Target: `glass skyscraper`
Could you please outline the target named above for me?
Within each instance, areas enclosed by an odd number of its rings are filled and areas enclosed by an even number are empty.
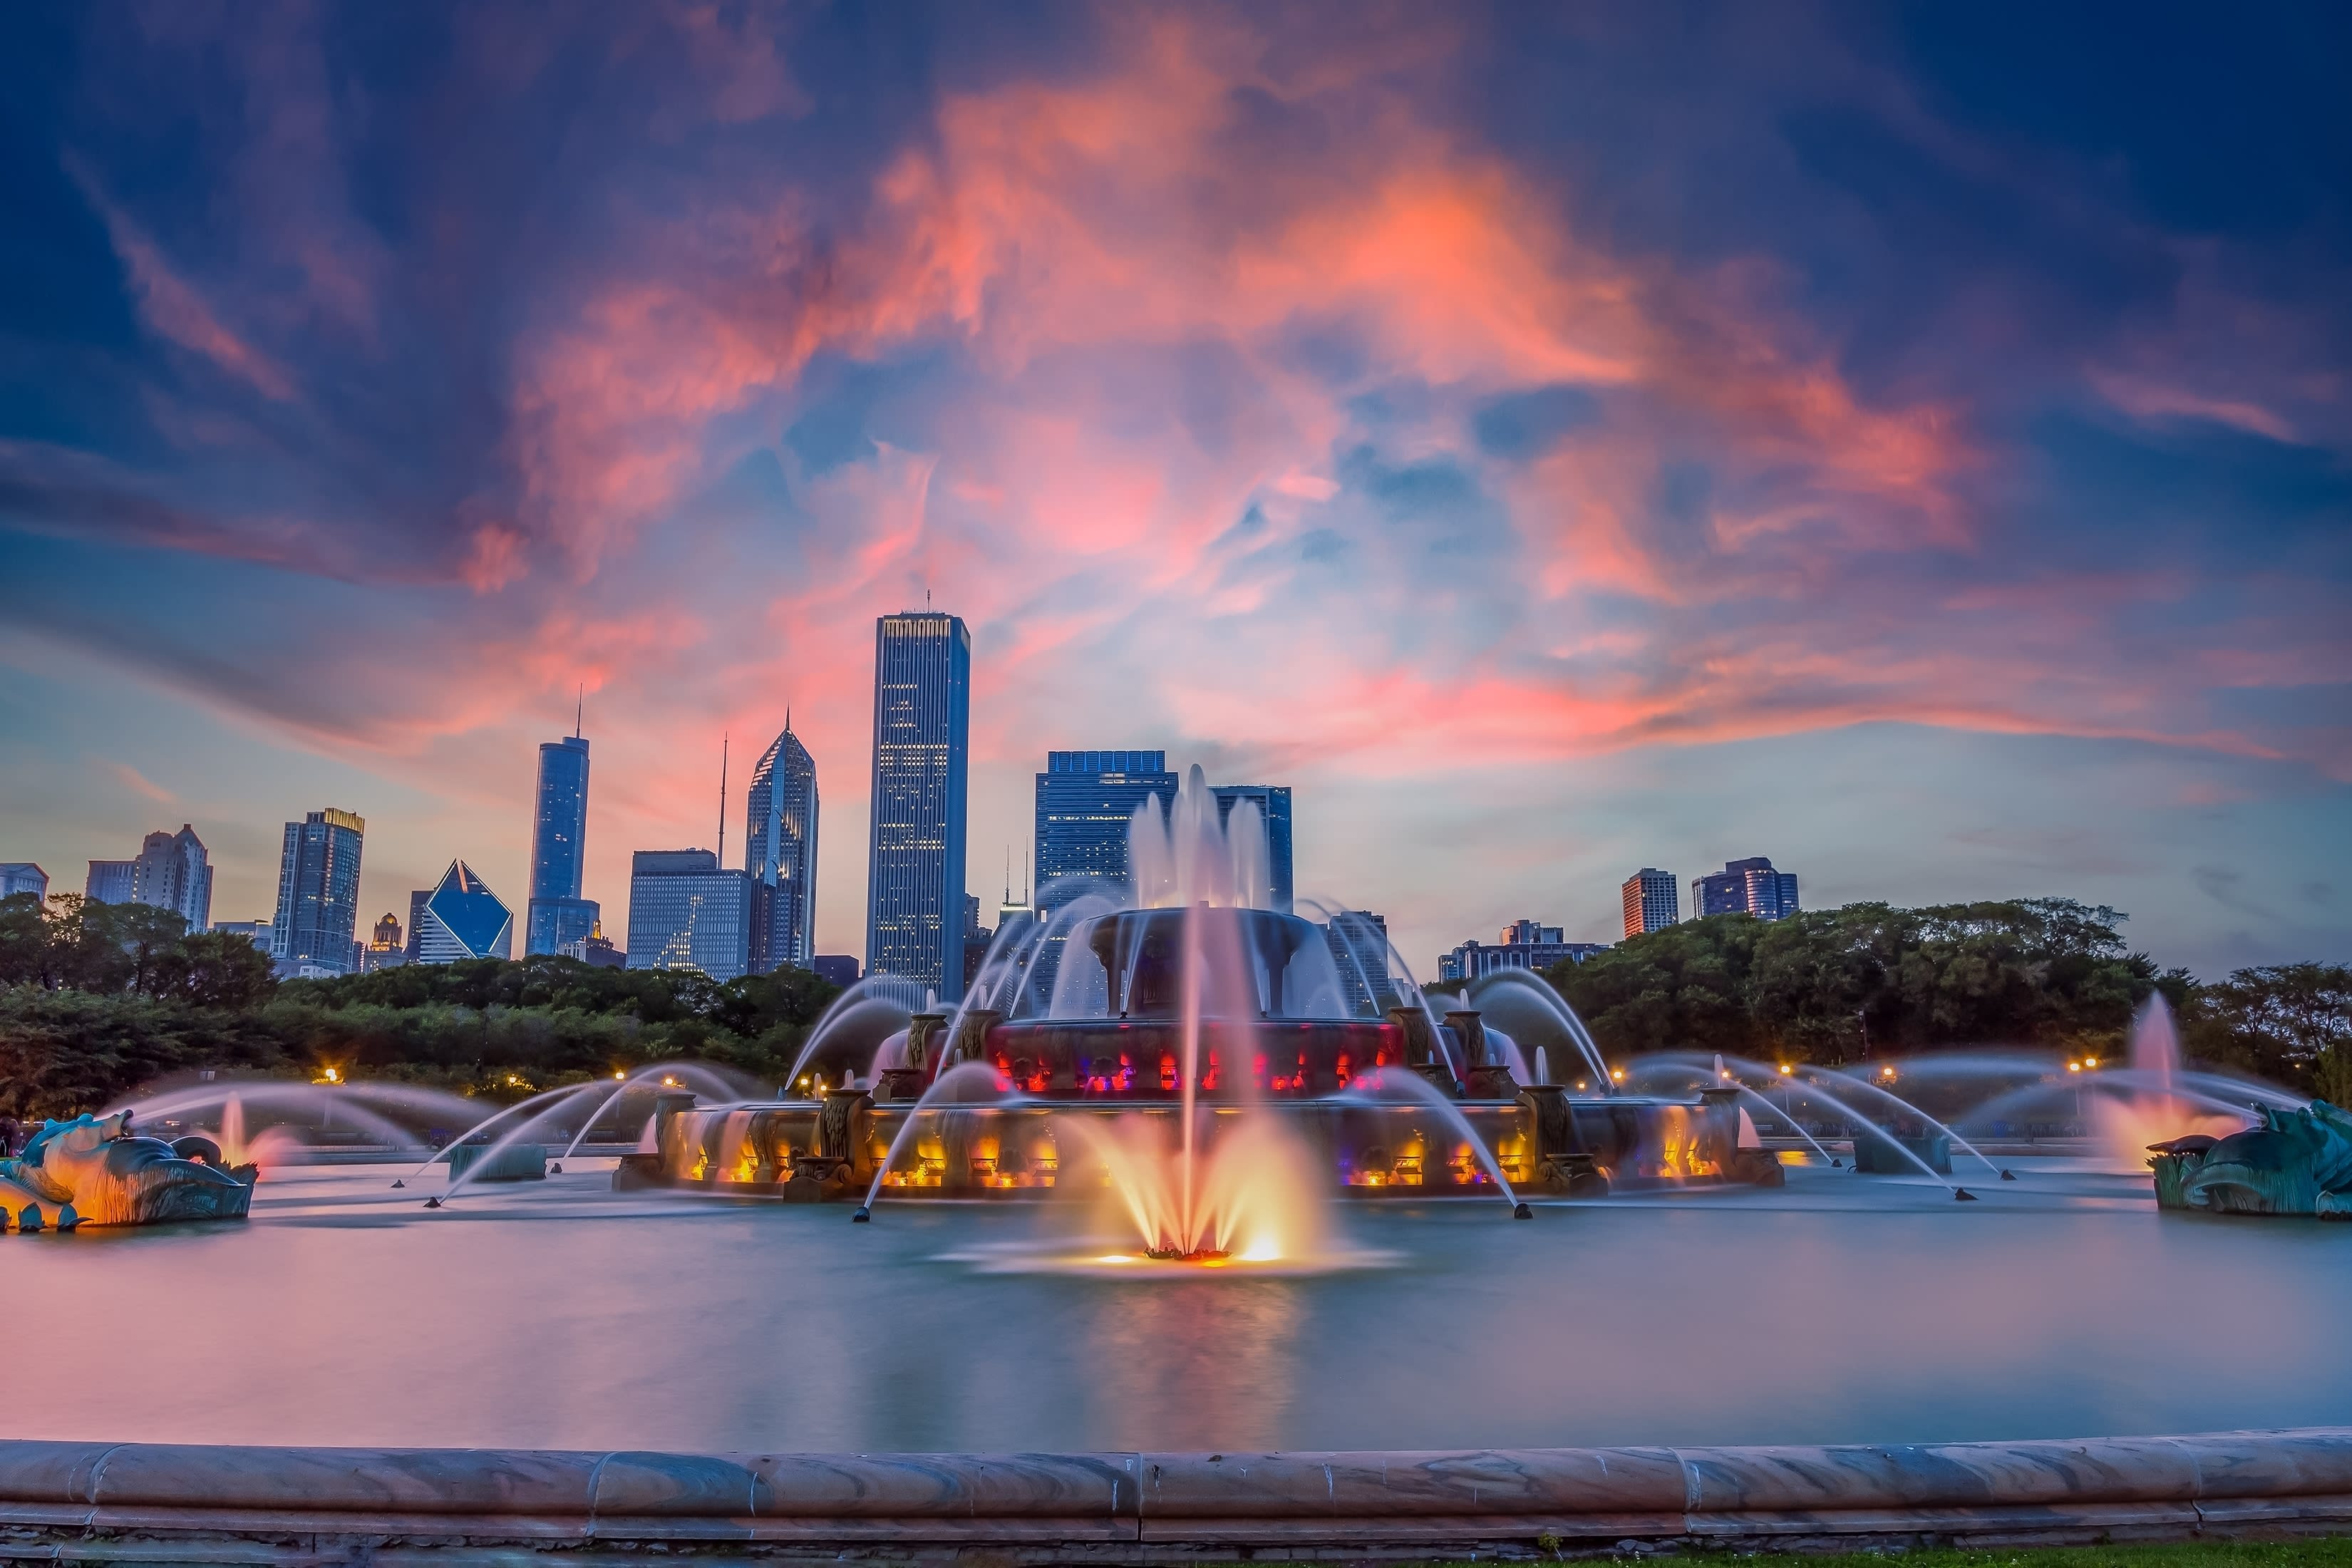
[[[1769,858],[1760,857],[1727,862],[1725,870],[1694,879],[1692,900],[1696,916],[1744,912],[1767,921],[1778,921],[1800,910],[1798,879],[1794,874],[1776,870]]]
[[[583,940],[596,924],[601,911],[596,902],[583,900],[584,836],[589,775],[589,744],[578,735],[541,745],[534,821],[525,951],[527,954],[555,953],[563,944]]]
[[[446,963],[466,959],[511,957],[511,911],[481,880],[469,865],[454,860],[436,888],[426,894],[420,912],[414,919],[415,950],[422,963]]]
[[[971,650],[969,632],[959,616],[926,611],[886,616],[877,620],[866,971],[893,974],[947,1001],[961,994],[966,878],[966,824]]]
[[[1178,778],[1167,770],[1163,751],[1049,751],[1046,771],[1035,774],[1034,877],[1040,919],[1076,895],[1076,889],[1055,889],[1052,884],[1064,878],[1085,878],[1123,887],[1130,886],[1128,832],[1136,812],[1156,795],[1163,817],[1177,793]]]
[[[781,965],[808,966],[814,955],[813,925],[816,869],[819,797],[813,758],[790,728],[788,714],[785,728],[757,762],[748,788],[744,869],[754,882],[751,972],[761,974]]]
[[[278,902],[272,931],[273,951],[280,973],[296,974],[307,966],[332,973],[347,973],[352,966],[364,821],[357,815],[330,807],[285,825]]]
[[[1243,798],[1256,802],[1261,812],[1267,839],[1269,881],[1273,908],[1285,913],[1292,910],[1294,896],[1293,866],[1292,802],[1290,787],[1256,784],[1214,786],[1221,823],[1229,821],[1234,805]]]
[[[633,857],[626,967],[633,969],[696,969],[722,983],[748,973],[753,884],[746,872],[720,868],[715,853],[706,848],[668,851],[638,851]]]

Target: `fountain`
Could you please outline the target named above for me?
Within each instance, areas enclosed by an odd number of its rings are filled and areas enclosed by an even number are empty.
[[[1777,1180],[1778,1161],[1757,1146],[1734,1089],[1681,1100],[1614,1092],[1597,1052],[1566,1005],[1531,976],[1496,992],[1588,1063],[1600,1091],[1518,1081],[1525,1070],[1474,1007],[1440,1012],[1406,980],[1392,999],[1344,984],[1325,928],[1268,906],[1263,825],[1246,801],[1224,823],[1197,766],[1163,815],[1155,799],[1129,829],[1134,891],[1123,908],[1095,889],[1067,910],[1001,938],[958,1008],[919,1011],[877,1050],[869,1072],[800,1098],[703,1106],[683,1092],[656,1103],[653,1150],[623,1157],[614,1185],[686,1187],[803,1201],[858,1199],[862,1220],[883,1197],[1109,1193],[1148,1258],[1234,1262],[1281,1251],[1286,1226],[1268,1217],[1312,1207],[1321,1191],[1365,1196],[1505,1195],[1587,1196],[1642,1184]]]
[[[84,1115],[67,1121],[46,1121],[17,1157],[0,1160],[0,1221],[29,1233],[51,1224],[65,1231],[82,1224],[103,1226],[247,1217],[257,1173],[250,1163],[226,1168],[217,1144],[197,1136],[169,1142],[131,1133],[131,1113],[120,1111],[100,1119]],[[42,1204],[55,1205],[46,1215]]]

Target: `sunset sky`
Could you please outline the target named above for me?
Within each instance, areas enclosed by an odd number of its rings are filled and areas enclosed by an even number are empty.
[[[2194,970],[2348,954],[2352,889],[2352,7],[1934,5],[718,5],[12,6],[0,45],[0,860],[37,860],[64,891],[151,829],[193,823],[215,858],[216,920],[268,914],[282,822],[330,804],[367,817],[362,925],[463,857],[521,913],[536,742],[569,731],[582,685],[593,757],[587,891],[623,931],[629,851],[714,842],[721,733],[732,731],[731,859],[748,765],[792,712],[821,777],[818,949],[863,953],[874,616],[933,599],[973,636],[971,886],[992,904],[1048,748],[1160,747],[1218,780],[1294,786],[1300,892],[1385,912],[1410,963],[1523,915],[1613,940],[1621,879],[1645,864],[1691,876],[1758,853],[1801,876],[1806,905],[2063,893],[2128,910],[2133,942]]]

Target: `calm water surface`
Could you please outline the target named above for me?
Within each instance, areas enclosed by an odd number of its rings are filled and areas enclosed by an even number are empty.
[[[1387,1264],[1294,1279],[1200,1273],[1171,1279],[997,1271],[971,1260],[1066,1233],[1077,1216],[1057,1205],[900,1204],[854,1227],[843,1207],[803,1208],[608,1191],[608,1162],[424,1211],[440,1179],[394,1194],[378,1169],[273,1173],[245,1226],[0,1238],[15,1325],[5,1436],[152,1441],[864,1450],[1349,1447],[1960,1439],[2341,1423],[2352,1410],[2352,1226],[2159,1215],[2139,1180],[2021,1161],[2018,1184],[1971,1184],[1985,1201],[1958,1205],[1937,1188],[1822,1169],[1793,1170],[1789,1187],[1542,1207],[1528,1224],[1487,1203],[1339,1208],[1339,1240]]]

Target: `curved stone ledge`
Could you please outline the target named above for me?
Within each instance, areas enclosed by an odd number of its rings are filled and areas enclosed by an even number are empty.
[[[421,1552],[444,1563],[551,1549],[619,1559],[710,1547],[763,1556],[1023,1547],[1024,1560],[1130,1561],[1156,1555],[1232,1556],[1265,1548],[1305,1555],[1611,1547],[1620,1541],[1794,1542],[2087,1540],[2352,1530],[2352,1428],[1956,1445],[1496,1450],[1444,1453],[691,1455],[648,1452],[295,1448],[0,1441],[0,1557],[122,1563],[179,1552],[215,1563],[305,1562],[330,1549],[340,1561],[390,1563]]]

